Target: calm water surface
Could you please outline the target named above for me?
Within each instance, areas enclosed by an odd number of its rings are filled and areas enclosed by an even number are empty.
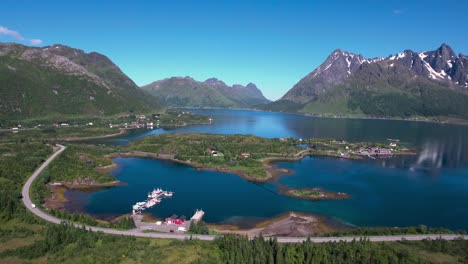
[[[362,120],[317,118],[298,115],[236,110],[194,110],[195,112],[212,116],[214,120],[213,125],[199,125],[167,130],[138,131],[121,138],[102,140],[96,143],[125,144],[132,140],[153,134],[170,133],[187,133],[252,134],[264,137],[294,137],[298,138],[321,137],[336,138],[353,141],[375,141],[386,142],[386,138],[399,138],[402,144],[416,146],[419,150],[418,156],[383,160],[354,161],[319,157],[306,158],[298,162],[280,162],[276,165],[296,171],[293,175],[280,177],[278,183],[297,188],[316,187],[352,194],[352,198],[347,200],[311,202],[286,197],[278,194],[277,183],[256,184],[248,182],[234,175],[207,171],[198,171],[186,166],[163,161],[135,158],[120,158],[114,159],[121,167],[113,172],[114,177],[129,184],[93,193],[74,191],[67,192],[67,196],[71,198],[68,207],[73,210],[82,211],[102,217],[109,217],[130,212],[131,205],[145,198],[148,191],[157,186],[176,192],[174,197],[147,211],[159,217],[165,217],[173,213],[190,216],[197,207],[206,210],[206,221],[235,223],[242,218],[249,217],[258,219],[271,217],[290,210],[324,214],[354,225],[371,226],[382,225],[391,226],[426,225],[468,229],[468,126],[447,125],[430,123],[383,120]]]

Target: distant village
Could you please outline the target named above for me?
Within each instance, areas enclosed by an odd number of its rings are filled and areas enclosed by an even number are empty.
[[[39,129],[49,127],[57,128],[80,127],[93,127],[91,126],[103,127],[127,129],[151,129],[158,128],[162,125],[170,126],[172,125],[183,126],[188,125],[184,122],[179,120],[180,118],[195,115],[189,111],[183,111],[170,116],[171,117],[164,116],[165,120],[162,122],[163,114],[153,114],[149,116],[144,114],[138,115],[126,115],[115,119],[115,122],[102,123],[106,120],[97,120],[93,122],[73,121],[74,122],[66,121],[62,121],[54,122],[50,125],[42,124],[38,124],[32,127],[26,128],[19,124],[11,129],[12,133],[17,133],[22,130],[29,129]],[[212,123],[213,119],[210,117],[208,120],[208,124]],[[123,120],[127,122],[122,122]]]

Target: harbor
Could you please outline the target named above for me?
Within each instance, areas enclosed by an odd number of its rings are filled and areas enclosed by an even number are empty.
[[[191,222],[193,221],[197,223],[201,221],[204,215],[204,211],[197,209],[194,214],[188,221],[185,215],[177,216],[179,215],[174,214],[166,218],[164,222],[163,221],[149,222],[143,222],[142,212],[147,209],[151,208],[161,203],[162,199],[167,198],[171,198],[174,194],[173,192],[167,191],[158,188],[151,191],[153,192],[148,193],[147,198],[145,201],[135,203],[132,207],[132,216],[136,227],[143,231],[168,232],[185,232],[189,230]]]
[[[201,221],[205,213],[203,210],[196,209],[192,217],[188,221],[185,216],[178,216],[174,214],[164,220],[166,221],[145,222],[141,220],[143,220],[143,215],[139,214],[134,214],[133,218],[136,228],[144,232],[154,232],[177,233],[182,233],[188,231],[192,222],[197,223]]]

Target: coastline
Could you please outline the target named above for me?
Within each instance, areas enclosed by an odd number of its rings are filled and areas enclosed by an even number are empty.
[[[99,139],[103,139],[116,137],[120,136],[125,135],[128,133],[128,129],[124,129],[120,128],[118,133],[103,135],[98,136],[80,137],[73,137],[57,138],[53,140],[59,141],[72,142],[83,141]]]
[[[249,176],[246,171],[231,169],[226,166],[215,166],[205,165],[193,162],[175,159],[175,155],[138,151],[118,152],[105,155],[105,157],[111,159],[119,157],[126,158],[134,157],[139,158],[145,158],[168,161],[186,165],[198,170],[208,170],[226,173],[231,173],[248,181],[253,182],[276,182],[281,175],[289,175],[294,172],[283,168],[278,168],[274,163],[278,161],[289,161],[294,162],[299,161],[307,156],[330,156],[334,158],[345,158],[334,155],[311,153],[312,149],[308,148],[302,149],[298,152],[282,156],[278,153],[266,153],[271,156],[259,160],[263,165],[263,169],[266,173],[266,177],[260,178]],[[286,234],[284,230],[284,225],[289,226],[294,226],[295,230],[302,226],[312,234],[317,234],[307,228],[313,227],[320,230],[317,225],[321,225],[321,221],[314,217],[298,215],[291,212],[279,219],[270,220],[272,224],[264,224],[256,227],[252,230],[241,230],[240,227],[222,227],[220,232],[235,231],[243,232],[247,234],[256,234],[265,233],[291,236],[291,234]],[[61,209],[66,207],[67,201],[64,194],[65,190],[95,191],[96,189],[107,188],[125,184],[119,181],[114,181],[106,183],[97,183],[93,182],[89,179],[79,179],[72,182],[57,182],[50,184],[56,186],[51,192],[53,197],[46,199],[45,206],[52,209],[57,208]],[[315,199],[310,199],[287,194],[280,189],[280,195],[284,195],[297,199],[315,200],[344,199],[349,197],[333,197],[336,193],[320,190],[328,194],[325,198]],[[107,173],[119,167],[113,161],[111,165],[94,168],[100,172]],[[298,236],[307,235],[301,232]]]
[[[264,112],[283,113],[296,114],[306,116],[318,118],[339,119],[365,120],[384,120],[397,121],[416,122],[420,122],[440,124],[460,125],[464,126],[468,126],[468,120],[453,118],[455,119],[449,119],[445,121],[440,120],[436,120],[428,118],[424,118],[420,119],[416,118],[406,118],[384,117],[360,116],[341,116],[325,115],[306,113],[296,112],[298,113],[290,112],[282,112],[266,111]],[[254,110],[257,111],[259,110]]]
[[[441,124],[447,124],[468,126],[468,120],[463,119],[459,118],[452,118],[446,116],[447,120],[436,120],[425,117],[425,118],[421,117],[421,119],[415,118],[407,118],[385,117],[362,116],[342,115],[327,115],[307,113],[301,112],[291,112],[271,111],[254,108],[231,108],[209,107],[177,107],[180,109],[184,109],[217,110],[226,110],[249,111],[271,113],[277,113],[297,115],[313,117],[319,118],[340,119],[370,120],[391,120],[398,121],[419,122],[423,122]]]
[[[225,224],[221,223],[213,224],[209,224],[210,228],[221,234],[233,234],[242,235],[250,237],[260,236],[279,236],[298,237],[316,235],[321,235],[334,232],[339,228],[345,226],[343,223],[333,220],[329,217],[317,214],[313,214],[294,211],[289,211],[267,219],[258,221],[251,226],[244,227],[238,224]],[[247,219],[240,219],[246,221],[250,221]]]
[[[116,153],[109,155],[110,158],[122,157],[125,158],[133,157],[140,158],[148,158],[152,159],[169,161],[185,165],[190,166],[195,169],[200,170],[207,170],[220,172],[225,173],[231,173],[236,175],[248,181],[261,183],[268,182],[273,182],[277,180],[280,174],[284,174],[286,175],[291,174],[291,171],[283,168],[278,168],[271,163],[278,160],[283,160],[286,158],[269,158],[265,161],[261,160],[261,162],[265,165],[264,169],[268,177],[262,178],[258,178],[250,176],[244,171],[237,170],[221,167],[210,166],[197,163],[179,160],[174,158],[174,155],[159,154],[147,152],[135,151],[130,151],[132,152]],[[304,157],[302,156],[301,158],[287,159],[288,160],[297,161]]]

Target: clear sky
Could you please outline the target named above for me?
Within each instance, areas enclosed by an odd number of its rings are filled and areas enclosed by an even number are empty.
[[[144,85],[156,80],[173,76],[191,76],[200,81],[214,76],[231,85],[237,83],[245,85],[249,82],[255,83],[269,99],[278,99],[300,79],[320,65],[333,50],[338,48],[370,57],[386,56],[408,49],[419,51],[435,49],[445,42],[458,53],[468,54],[468,0],[422,1],[403,0],[321,1],[259,1],[247,0],[225,1],[217,0],[207,1],[203,0],[183,1],[174,0],[158,1],[94,1],[90,0],[64,1],[2,0],[0,11],[0,41],[42,46],[58,43],[82,49],[87,52],[96,51],[107,55],[131,78],[139,85]]]

